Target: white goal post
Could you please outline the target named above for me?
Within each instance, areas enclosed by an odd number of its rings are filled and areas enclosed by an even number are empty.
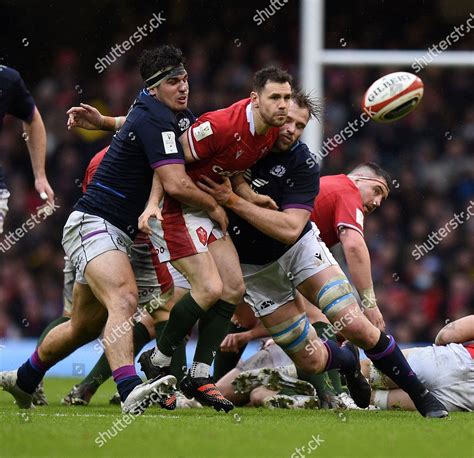
[[[318,97],[324,98],[323,77],[323,70],[325,65],[349,66],[382,66],[393,65],[410,66],[428,53],[428,49],[407,51],[399,50],[362,50],[352,49],[348,50],[324,49],[324,28],[325,0],[301,0],[300,21],[301,32],[300,37],[300,80],[303,88],[310,90]],[[474,66],[474,51],[446,51],[437,55],[428,65],[433,66],[447,66],[451,67],[458,66]],[[321,123],[315,122],[309,123],[304,132],[303,139],[311,151],[316,154],[321,148],[323,138],[323,119]]]

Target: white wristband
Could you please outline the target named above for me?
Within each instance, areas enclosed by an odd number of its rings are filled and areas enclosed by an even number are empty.
[[[119,125],[121,121],[121,117],[120,116],[116,116],[118,117],[115,117],[115,129],[116,131],[120,129],[121,125]]]

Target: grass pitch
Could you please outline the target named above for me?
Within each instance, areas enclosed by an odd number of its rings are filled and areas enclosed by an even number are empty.
[[[118,408],[107,403],[115,389],[110,381],[101,388],[88,407],[65,407],[59,404],[61,397],[67,393],[76,380],[70,379],[46,379],[45,388],[50,405],[29,411],[19,411],[8,393],[0,392],[0,456],[93,457],[97,456],[130,457],[273,457],[303,458],[308,456],[364,458],[387,457],[437,457],[474,458],[474,413],[454,413],[446,420],[426,420],[416,413],[405,412],[355,411],[301,411],[240,408],[228,414],[218,413],[211,409],[165,411],[158,408],[151,408],[142,416],[124,421]],[[121,426],[115,427],[122,418]]]

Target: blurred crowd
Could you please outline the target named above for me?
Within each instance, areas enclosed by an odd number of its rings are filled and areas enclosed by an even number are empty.
[[[419,73],[425,84],[425,97],[415,112],[399,122],[383,125],[369,122],[350,139],[336,148],[324,159],[322,175],[348,172],[356,164],[363,161],[377,161],[392,174],[392,192],[389,198],[365,223],[366,239],[371,253],[373,276],[379,305],[384,315],[388,330],[401,342],[432,341],[438,329],[447,322],[474,311],[474,206],[471,207],[472,218],[467,217],[468,207],[474,200],[474,102],[471,98],[474,71],[463,68],[438,69],[429,67]],[[47,323],[61,314],[63,253],[61,245],[62,227],[80,193],[83,174],[90,158],[111,140],[110,133],[66,130],[66,110],[82,101],[95,106],[105,114],[116,115],[125,114],[142,84],[135,62],[139,50],[128,53],[99,75],[89,66],[85,72],[78,49],[64,47],[53,55],[51,68],[33,84],[26,79],[45,122],[48,138],[48,177],[57,197],[58,209],[4,253],[0,253],[0,337],[37,336]],[[297,33],[288,33],[286,47],[279,43],[251,41],[246,36],[219,31],[214,28],[200,35],[198,43],[186,40],[188,33],[170,40],[185,51],[190,82],[190,107],[196,115],[231,104],[249,93],[253,71],[270,64],[280,64],[296,76],[298,71],[296,55]],[[0,138],[0,153],[11,195],[4,235],[22,225],[42,203],[34,190],[30,163],[20,123],[12,118],[6,118]],[[324,137],[330,137],[342,130],[349,121],[359,118],[362,97],[367,87],[379,76],[402,68],[330,67],[325,70],[324,119]],[[414,250],[428,241],[429,234],[443,227],[459,212],[465,212],[464,220],[441,240],[422,256],[414,256]],[[335,13],[334,20],[344,30],[343,18]],[[127,36],[128,32],[116,36],[112,44]],[[329,43],[338,41],[330,32]]]

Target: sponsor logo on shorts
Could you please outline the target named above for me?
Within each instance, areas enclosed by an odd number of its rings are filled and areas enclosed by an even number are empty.
[[[116,240],[117,244],[123,247],[125,247],[126,246],[122,238],[121,237],[117,237]]]
[[[208,235],[206,230],[201,226],[200,226],[196,231],[198,237],[203,246],[205,246],[207,245]]]

